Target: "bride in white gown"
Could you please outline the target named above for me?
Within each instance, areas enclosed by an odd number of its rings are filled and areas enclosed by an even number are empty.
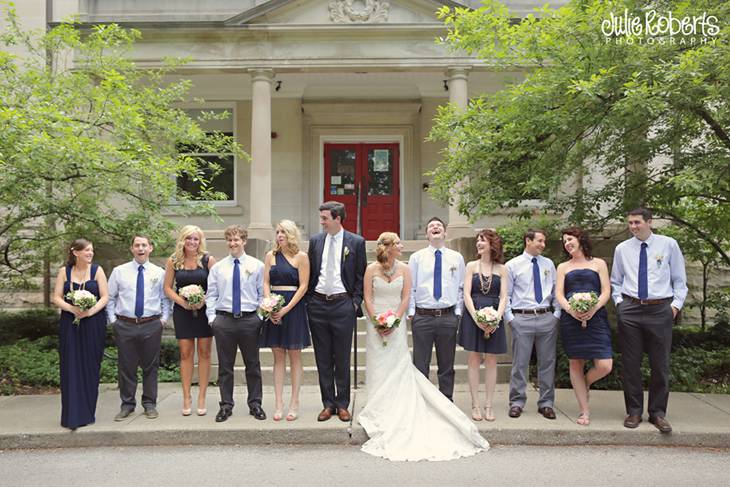
[[[408,265],[395,260],[401,253],[402,246],[396,233],[386,232],[379,237],[377,251],[378,261],[369,265],[364,276],[364,301],[365,313],[368,318],[390,309],[403,319],[400,326],[384,334],[376,330],[369,319],[367,327],[366,371],[367,403],[357,418],[370,438],[362,447],[363,452],[395,461],[449,460],[473,455],[489,448],[489,444],[479,433],[475,425],[425,377],[413,366],[407,343],[407,325],[403,316],[407,309],[411,288],[411,281]]]

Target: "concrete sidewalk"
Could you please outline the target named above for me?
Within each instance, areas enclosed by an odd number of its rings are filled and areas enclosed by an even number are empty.
[[[151,421],[143,416],[141,407],[125,421],[116,423],[112,419],[119,409],[119,397],[114,385],[102,385],[98,404],[95,424],[70,431],[60,426],[60,395],[0,396],[0,449],[151,445],[290,444],[362,444],[368,437],[355,419],[352,426],[335,418],[323,423],[316,422],[316,416],[321,408],[318,387],[305,385],[302,389],[299,419],[293,422],[273,422],[273,388],[264,388],[264,408],[269,418],[265,421],[257,421],[248,414],[243,388],[236,386],[235,397],[237,404],[233,416],[223,423],[214,423],[214,417],[217,411],[218,392],[216,386],[208,389],[208,414],[202,417],[181,415],[182,393],[179,383],[160,384],[158,403],[159,418]],[[497,445],[653,445],[730,448],[730,395],[713,394],[671,393],[667,418],[673,426],[674,433],[662,436],[644,417],[644,422],[634,431],[623,427],[624,410],[622,393],[618,391],[591,391],[591,424],[587,427],[576,425],[577,405],[572,390],[557,390],[555,407],[558,418],[552,421],[541,417],[536,410],[537,391],[529,391],[527,408],[519,419],[508,418],[507,384],[498,384],[495,402],[496,422],[475,422],[488,442]],[[470,410],[470,399],[467,385],[456,385],[455,402],[467,415]],[[360,389],[353,394],[355,417],[366,401],[366,389]],[[193,389],[193,406],[197,396],[197,388]]]

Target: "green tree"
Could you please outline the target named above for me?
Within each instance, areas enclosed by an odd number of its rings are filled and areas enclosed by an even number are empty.
[[[213,206],[202,202],[221,198],[208,182],[221,168],[183,153],[191,147],[200,148],[195,152],[244,154],[231,138],[218,133],[206,134],[176,103],[185,101],[190,81],[169,82],[163,79],[182,64],[182,60],[169,60],[160,69],[141,69],[127,58],[140,32],[113,25],[98,25],[85,30],[73,23],[64,23],[44,33],[23,31],[11,6],[5,12],[6,25],[0,36],[0,220],[0,276],[4,289],[27,285],[30,277],[38,275],[43,255],[58,258],[63,244],[81,235],[126,248],[130,234],[137,231],[149,234],[160,243],[170,240],[172,227],[169,214],[213,213]],[[183,174],[201,183],[202,191],[194,196],[179,189],[175,178]],[[10,53],[19,49],[27,54],[19,57]]]
[[[453,202],[452,188],[459,182],[465,182],[458,197],[458,210],[475,218],[502,208],[520,208],[525,199],[541,199],[546,211],[567,216],[570,222],[597,229],[623,216],[628,209],[641,203],[706,243],[726,265],[730,265],[730,133],[730,91],[729,2],[695,1],[575,0],[557,10],[546,7],[516,22],[500,2],[486,0],[482,9],[444,8],[439,12],[449,31],[442,43],[477,56],[506,73],[510,80],[502,90],[473,99],[464,113],[447,106],[439,111],[429,138],[446,143],[441,162],[433,173],[432,193],[441,203]],[[622,13],[643,19],[648,9],[678,18],[704,15],[715,28],[707,24],[704,36],[699,26],[694,34],[677,34],[670,37],[604,36],[602,22]]]

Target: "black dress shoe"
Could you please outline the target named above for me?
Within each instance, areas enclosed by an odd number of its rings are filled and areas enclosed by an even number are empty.
[[[215,418],[215,422],[223,422],[227,420],[232,414],[232,410],[228,408],[221,408],[217,414]]]
[[[554,420],[556,419],[556,415],[552,407],[542,407],[537,410],[541,415],[547,419]]]
[[[522,408],[519,406],[514,406],[510,407],[508,414],[510,418],[518,418],[521,416],[522,412]]]
[[[255,419],[260,420],[265,420],[266,418],[266,414],[262,408],[261,406],[255,405],[250,408],[250,415],[254,416]]]

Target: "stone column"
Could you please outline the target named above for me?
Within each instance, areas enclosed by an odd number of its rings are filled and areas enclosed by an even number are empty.
[[[454,105],[462,110],[466,109],[468,105],[468,67],[451,67],[447,71],[449,94],[449,103]],[[461,215],[458,211],[458,205],[455,204],[449,207],[449,219],[447,233],[449,239],[474,236],[474,231],[472,226],[469,222],[467,216]],[[459,185],[454,190],[456,199],[458,199]]]
[[[273,239],[273,231],[271,214],[272,160],[271,127],[271,89],[274,76],[274,72],[269,69],[255,69],[250,71],[252,79],[252,123],[251,156],[250,201],[250,222],[248,226],[249,238],[255,238],[269,241]]]

